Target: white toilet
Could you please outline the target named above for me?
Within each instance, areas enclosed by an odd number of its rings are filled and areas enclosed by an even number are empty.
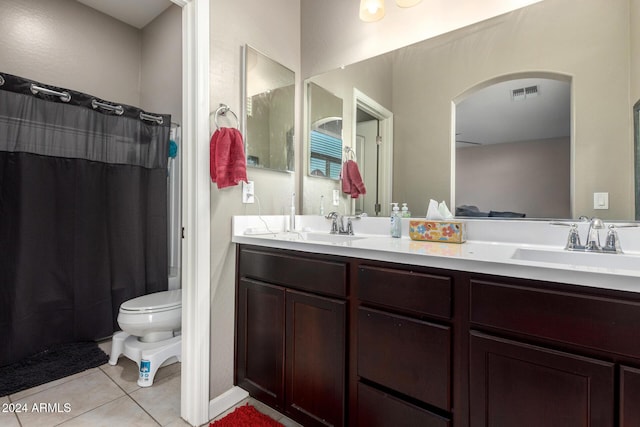
[[[124,355],[137,363],[139,370],[138,386],[147,387],[151,386],[158,368],[181,360],[181,289],[148,294],[129,300],[121,304],[117,320],[122,331],[113,335],[109,364],[116,365],[120,355]]]

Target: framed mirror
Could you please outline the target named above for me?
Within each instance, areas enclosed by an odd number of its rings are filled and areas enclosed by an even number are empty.
[[[243,133],[245,140],[245,150],[249,167],[288,172],[294,171],[294,144],[295,128],[294,124],[295,98],[295,73],[287,68],[249,46],[245,45],[243,49],[243,59],[242,66],[243,72],[242,99]]]

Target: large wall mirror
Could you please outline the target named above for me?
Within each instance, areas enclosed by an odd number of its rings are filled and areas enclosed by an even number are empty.
[[[242,88],[243,92],[243,133],[245,137],[247,166],[282,171],[293,171],[295,162],[294,155],[294,139],[295,73],[291,70],[271,59],[249,46],[243,46],[243,65],[244,75]]]
[[[631,2],[625,0],[599,1],[546,0],[483,22],[310,78],[330,92],[340,94],[359,89],[393,114],[392,187],[388,190],[394,202],[407,202],[414,216],[424,216],[429,199],[444,200],[451,207],[474,204],[481,213],[495,211],[525,214],[525,218],[576,218],[583,215],[612,220],[633,220],[635,216],[632,104],[630,100],[633,57],[640,51],[640,43],[630,37]],[[562,107],[545,122],[539,122],[545,109],[530,114],[513,129],[523,131],[523,136],[510,136],[512,149],[525,140],[559,143],[548,147],[552,157],[535,164],[525,161],[530,170],[514,169],[506,155],[493,155],[489,146],[473,155],[471,145],[457,149],[456,140],[469,142],[458,126],[458,120],[481,123],[485,128],[494,130],[515,123],[507,110],[492,117],[474,118],[464,111],[465,105],[479,89],[508,81],[514,85],[497,88],[508,98],[537,85],[537,93],[522,103],[510,100],[512,110],[528,103],[557,102]],[[356,147],[354,96],[344,96],[343,144]],[[304,213],[313,213],[316,205],[315,187],[304,180]],[[484,186],[481,200],[478,189],[464,190],[460,180],[480,181],[503,170],[503,174]],[[594,193],[608,193],[609,209],[595,209]],[[512,183],[519,180],[528,185],[507,194],[496,183]],[[463,173],[473,169],[470,162],[481,158],[484,166],[474,179]],[[524,135],[534,123],[540,132],[561,126],[555,134]],[[547,181],[551,164],[562,183],[556,184]],[[545,79],[539,82],[517,81],[526,78]],[[466,160],[457,155],[467,149]],[[307,211],[307,201],[313,204]],[[352,203],[351,213],[357,212]]]

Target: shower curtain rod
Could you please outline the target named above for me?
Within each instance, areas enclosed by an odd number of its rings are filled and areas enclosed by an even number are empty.
[[[34,84],[31,84],[30,88],[31,92],[35,95],[39,92],[45,93],[45,94],[49,95],[58,96],[64,102],[69,102],[71,99],[71,95],[67,92],[61,92],[53,90],[38,86]]]
[[[106,110],[113,111],[118,115],[122,115],[124,112],[124,108],[120,105],[113,105],[105,103],[100,102],[93,98],[92,102],[92,106],[94,109],[101,108]],[[148,113],[140,112],[138,117],[142,120],[153,121],[161,125],[164,121],[163,117],[149,114]]]
[[[49,95],[57,96],[64,102],[69,102],[71,99],[71,95],[67,92],[61,92],[39,86],[35,84],[31,84],[30,88],[32,93],[35,95],[40,92]],[[120,105],[114,105],[101,102],[94,98],[91,103],[91,104],[94,109],[101,108],[105,110],[112,111],[121,116],[124,112],[124,108]],[[161,125],[164,121],[163,117],[141,112],[138,117],[142,120],[152,121]],[[4,84],[4,80],[0,75],[1,80],[0,85]]]
[[[101,108],[109,111],[113,111],[118,115],[122,115],[124,112],[124,108],[120,105],[113,105],[100,102],[95,99],[93,99],[91,103],[91,104],[94,109]]]
[[[36,83],[30,83],[29,87],[30,91],[34,96],[40,93],[47,95],[59,97],[60,101],[67,103],[71,101],[72,97],[72,92],[75,96],[77,93],[73,91],[57,90],[44,87]],[[90,105],[95,109],[101,108],[102,109],[114,112],[119,116],[123,115],[125,112],[125,108],[121,105],[105,103],[93,98]],[[139,111],[139,119],[142,120],[154,122],[159,125],[164,125],[164,117],[161,115],[157,115],[146,113],[135,107],[130,107],[135,109],[135,111]],[[4,74],[0,74],[0,86],[4,86],[6,82],[11,82],[14,77],[17,78],[16,76],[12,76],[2,73]],[[78,101],[78,105],[82,105],[85,101],[84,94],[80,94],[80,100]],[[11,77],[8,81],[5,77],[5,76]],[[9,85],[12,86],[13,82]]]
[[[161,125],[164,122],[163,117],[140,112],[140,119],[142,120],[155,121],[156,123]]]

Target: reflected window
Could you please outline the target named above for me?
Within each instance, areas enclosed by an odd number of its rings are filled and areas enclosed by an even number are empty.
[[[315,176],[328,177],[334,179],[340,179],[342,147],[342,140],[341,136],[342,130],[342,119],[338,117],[331,117],[319,121],[314,124],[310,133],[310,175]]]
[[[343,141],[342,137],[343,123],[342,115],[343,105],[342,99],[316,84],[309,82],[308,87],[309,113],[308,111],[309,135],[308,168],[308,176],[329,178],[335,180],[339,180],[342,163],[342,157]]]

